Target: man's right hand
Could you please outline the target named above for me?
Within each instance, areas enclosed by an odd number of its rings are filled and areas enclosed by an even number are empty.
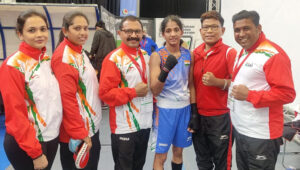
[[[142,82],[138,83],[135,87],[136,93],[138,97],[143,97],[147,95],[148,91],[148,85]]]
[[[211,72],[205,72],[207,73],[203,74],[202,81],[203,84],[207,86],[216,86],[217,82],[215,81],[217,81],[215,75]]]
[[[242,101],[247,100],[247,99],[249,92],[249,88],[245,85],[242,84],[238,85],[234,85],[233,87],[230,95],[234,97],[236,99]]]
[[[33,160],[34,169],[37,170],[46,168],[48,165],[48,161],[45,155],[43,154],[37,158]]]

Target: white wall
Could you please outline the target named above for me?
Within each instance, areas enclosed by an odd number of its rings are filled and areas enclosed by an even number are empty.
[[[226,34],[223,35],[224,42],[234,47],[239,51],[241,49],[234,39],[233,35],[233,31],[232,16],[236,13],[244,9],[249,10],[253,10],[257,11],[260,15],[260,23],[265,34],[267,38],[281,46],[289,56],[291,60],[294,83],[296,90],[297,95],[294,103],[300,103],[300,55],[299,51],[300,47],[300,0],[223,0],[221,7],[221,13],[225,20]]]

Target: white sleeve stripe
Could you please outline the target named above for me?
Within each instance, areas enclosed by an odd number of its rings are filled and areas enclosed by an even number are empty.
[[[232,48],[233,47],[229,47],[226,52],[226,59],[227,61],[227,57],[229,52]]]

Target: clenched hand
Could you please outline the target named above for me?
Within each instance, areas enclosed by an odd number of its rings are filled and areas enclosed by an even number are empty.
[[[138,97],[143,97],[147,95],[148,91],[148,85],[142,82],[138,83],[135,87],[136,93]]]
[[[34,169],[37,170],[46,168],[48,165],[48,161],[45,155],[43,153],[41,156],[33,160]]]
[[[204,85],[208,86],[212,86],[216,84],[216,79],[215,75],[211,72],[205,72],[207,73],[203,74],[202,81]]]
[[[242,100],[242,101],[247,99],[249,90],[247,86],[243,85],[235,85],[234,87],[233,85],[231,96],[232,96],[236,99],[238,100]]]

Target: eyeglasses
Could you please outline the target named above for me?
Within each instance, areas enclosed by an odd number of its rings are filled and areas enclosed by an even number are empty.
[[[132,35],[134,32],[137,36],[138,35],[142,34],[142,30],[137,29],[139,30],[127,29],[122,29],[124,30],[120,30],[126,33],[128,35]]]
[[[210,29],[213,31],[217,31],[219,27],[218,25],[211,25],[207,26],[203,26],[201,29],[204,31],[208,31]]]

